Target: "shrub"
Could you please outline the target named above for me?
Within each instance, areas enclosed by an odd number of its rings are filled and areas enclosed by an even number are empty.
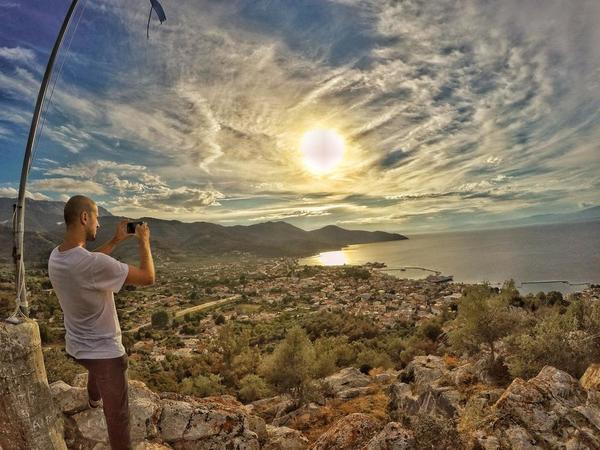
[[[262,374],[277,391],[284,393],[288,393],[297,400],[302,402],[306,399],[304,395],[310,382],[314,377],[315,357],[315,352],[311,342],[308,338],[305,331],[300,326],[295,326],[288,331],[285,338],[275,349],[273,353],[264,360],[260,370]]]
[[[460,300],[457,318],[454,322],[455,327],[449,333],[449,340],[452,348],[458,352],[466,351],[470,353],[476,353],[483,344],[490,350],[490,362],[495,359],[497,342],[512,333],[520,325],[521,317],[516,309],[510,305],[514,300],[514,292],[509,289],[498,294],[491,291],[487,285],[470,287]]]
[[[195,377],[183,379],[181,385],[181,393],[201,397],[217,395],[224,393],[224,387],[221,383],[221,376],[214,374],[209,374],[207,375],[199,375]]]
[[[221,325],[225,323],[225,318],[223,314],[219,314],[215,316],[214,317],[214,321],[215,325]]]
[[[166,328],[169,324],[169,315],[167,311],[163,309],[161,309],[152,314],[151,319],[151,323],[153,327],[158,328]]]
[[[250,374],[241,379],[238,394],[240,400],[246,403],[254,401],[269,396],[271,392],[265,380],[256,374]]]

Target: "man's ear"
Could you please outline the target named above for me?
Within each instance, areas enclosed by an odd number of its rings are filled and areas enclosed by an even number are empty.
[[[89,219],[87,211],[82,211],[80,214],[80,221],[82,225],[86,225],[86,224]]]

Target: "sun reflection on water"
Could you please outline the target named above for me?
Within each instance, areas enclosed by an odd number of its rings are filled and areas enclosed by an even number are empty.
[[[319,259],[322,265],[329,266],[340,265],[344,265],[348,263],[346,255],[343,251],[331,251],[329,252],[323,252],[319,254]]]

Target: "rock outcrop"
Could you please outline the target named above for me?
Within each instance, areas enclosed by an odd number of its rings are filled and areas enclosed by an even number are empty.
[[[297,449],[305,448],[309,442],[300,432],[284,427],[267,426],[263,419],[250,413],[249,409],[234,398],[228,395],[200,398],[170,393],[157,394],[148,389],[144,383],[130,379],[129,385],[130,423],[132,440],[136,449],[151,449],[169,448],[182,450],[193,449],[216,449],[257,450],[264,447],[273,450],[288,448]],[[90,409],[87,404],[87,393],[85,387],[71,386],[61,380],[50,385],[50,391],[58,408],[62,411],[65,425],[65,439],[69,448],[102,450],[109,449],[108,438],[104,416],[102,408]],[[85,385],[85,376],[77,376],[77,382],[80,386]]]
[[[333,394],[341,398],[353,398],[360,395],[366,395],[372,393],[374,389],[369,386],[372,382],[371,377],[364,374],[354,367],[347,367],[325,378],[324,381],[326,383]]]
[[[334,423],[332,427],[320,436],[317,440],[310,448],[310,450],[349,450],[360,449],[368,443],[372,438],[381,428],[380,422],[372,416],[360,413],[354,413],[346,416]]]
[[[505,390],[483,383],[487,373],[476,364],[469,363],[449,368],[441,357],[431,356],[417,356],[398,376],[398,381],[388,387],[389,402],[388,409],[391,419],[399,421],[419,414],[451,421],[456,424],[462,423],[463,431],[461,438],[468,446],[490,450],[509,449],[540,449],[553,448],[576,449],[600,449],[600,364],[591,365],[579,381],[565,372],[550,366],[544,367],[537,376],[527,381],[517,378]],[[476,422],[465,428],[464,420],[468,421],[469,407],[478,410]]]
[[[537,376],[527,381],[516,378],[493,406],[475,436],[478,444],[487,449],[514,448],[555,448],[578,449],[600,449],[600,404],[597,390],[587,390],[575,379],[565,372],[546,365]]]
[[[398,378],[407,382],[399,381],[390,385],[387,391],[390,399],[388,406],[388,411],[392,420],[400,420],[403,415],[428,414],[446,418],[454,418],[459,415],[466,401],[465,395],[461,393],[454,381],[457,378],[466,378],[464,369],[458,368],[451,370],[447,368],[443,358],[429,355],[415,357],[412,362],[408,364],[404,371],[399,374]],[[460,370],[463,372],[459,377],[454,374]]]
[[[27,320],[19,324],[11,324],[0,320],[0,449],[40,448],[57,450],[66,448],[63,436],[62,417],[53,403],[44,365],[39,329],[37,323],[31,320]]]

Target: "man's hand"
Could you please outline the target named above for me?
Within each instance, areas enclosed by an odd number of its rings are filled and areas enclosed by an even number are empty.
[[[127,233],[127,226],[128,220],[126,219],[122,219],[117,225],[116,231],[112,241],[116,244],[129,238],[133,236],[132,234]]]
[[[94,250],[94,252],[100,252],[105,254],[110,255],[117,244],[133,236],[132,234],[127,233],[127,219],[122,219],[117,225],[115,234],[111,240]]]
[[[135,234],[135,235],[141,243],[149,243],[150,237],[150,231],[147,223],[145,221],[144,223],[140,225],[136,225]]]

